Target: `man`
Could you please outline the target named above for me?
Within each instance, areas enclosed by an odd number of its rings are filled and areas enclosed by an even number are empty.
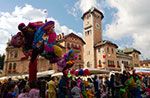
[[[48,89],[49,97],[47,98],[56,98],[56,85],[54,81],[55,81],[55,78],[53,76],[50,81],[48,83]]]
[[[67,83],[67,79],[66,81],[67,77],[67,73],[63,73],[63,75],[60,81],[59,86],[59,98],[65,98],[66,92],[67,86],[66,88]]]
[[[81,98],[80,94],[81,92],[80,88],[78,87],[77,86],[76,82],[73,82],[73,88],[71,89],[71,93],[73,98]]]

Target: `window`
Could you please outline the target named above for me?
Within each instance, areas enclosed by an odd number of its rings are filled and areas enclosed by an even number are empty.
[[[98,49],[98,52],[100,52],[100,46]]]
[[[16,59],[18,55],[18,51],[15,51],[15,57]]]
[[[117,61],[117,66],[119,66],[119,61]]]
[[[135,58],[135,54],[133,54],[134,59]]]
[[[10,63],[9,65],[9,69],[10,71],[12,67],[12,63]]]
[[[138,55],[136,55],[137,60],[138,59]]]
[[[114,65],[114,61],[110,60],[108,60],[108,65]]]
[[[113,55],[114,50],[113,52],[113,48],[111,48],[112,52]]]
[[[79,50],[81,48],[80,44],[79,46]]]
[[[99,65],[101,65],[101,60],[99,60]]]
[[[90,35],[91,30],[89,30],[85,32],[86,37],[87,36]]]
[[[88,61],[87,63],[87,67],[90,67],[90,62]]]
[[[86,17],[88,20],[90,16],[90,14],[87,14]]]
[[[75,46],[76,47],[77,47],[76,43]]]
[[[14,53],[12,50],[10,53],[10,57],[12,58]]]
[[[109,54],[109,47],[107,47],[107,51]]]
[[[81,55],[79,55],[79,60],[81,60]]]
[[[14,69],[16,69],[16,63],[14,63],[13,68]]]
[[[67,45],[68,49],[70,46],[70,44],[68,42]]]
[[[72,44],[72,49],[74,46],[74,44]]]

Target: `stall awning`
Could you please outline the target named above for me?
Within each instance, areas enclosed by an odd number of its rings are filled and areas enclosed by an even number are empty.
[[[103,70],[96,68],[92,68],[88,67],[83,69],[88,69],[89,70],[91,74],[109,74],[109,71],[105,70]]]

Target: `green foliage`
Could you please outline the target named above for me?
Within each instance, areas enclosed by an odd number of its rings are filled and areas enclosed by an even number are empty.
[[[0,56],[0,69],[3,69],[4,63],[5,55],[1,55],[3,56]]]

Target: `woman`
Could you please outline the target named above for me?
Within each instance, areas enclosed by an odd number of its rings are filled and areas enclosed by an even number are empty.
[[[31,81],[29,84],[29,85],[31,89],[29,92],[29,98],[40,98],[39,89],[38,90],[37,85],[35,81]]]
[[[13,98],[12,92],[14,91],[15,84],[14,86],[13,84],[9,82],[8,84],[7,91],[8,89],[8,93],[7,93],[5,98]]]

